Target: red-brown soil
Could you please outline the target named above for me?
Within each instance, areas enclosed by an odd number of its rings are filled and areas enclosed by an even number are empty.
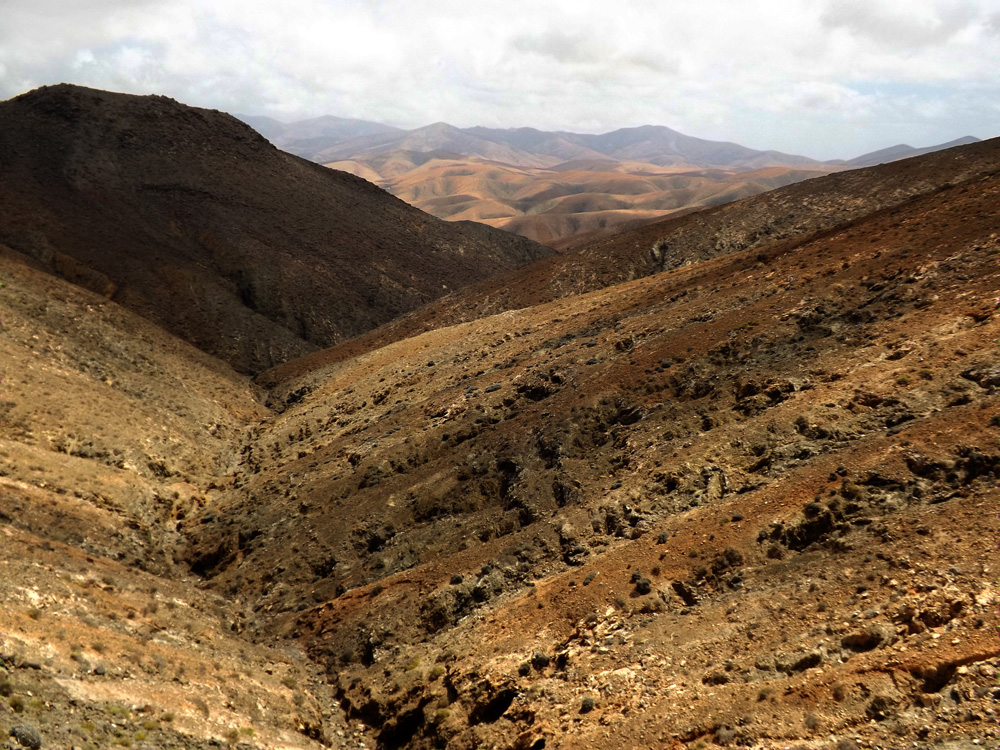
[[[1000,281],[997,217],[1000,178],[990,174],[903,199],[890,210],[853,211],[842,224],[776,242],[705,250],[717,256],[628,283],[438,329],[321,366],[287,379],[268,374],[276,417],[259,436],[248,462],[252,477],[212,524],[191,523],[191,563],[225,589],[235,577],[255,603],[263,632],[303,635],[336,683],[348,713],[371,724],[385,747],[566,746],[732,743],[767,747],[905,744],[993,736],[990,684],[997,666],[988,520],[998,496],[995,297]],[[816,190],[815,206],[827,205],[834,193]],[[900,172],[883,169],[887,192]]]

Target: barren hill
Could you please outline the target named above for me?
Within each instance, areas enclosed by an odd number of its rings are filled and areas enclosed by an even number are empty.
[[[963,750],[996,744],[997,646],[994,518],[1000,480],[996,297],[1000,284],[998,143],[988,142],[892,165],[819,179],[605,240],[443,300],[368,335],[272,370],[254,381],[100,294],[67,283],[21,253],[0,246],[0,729],[27,747],[367,748],[775,748]]]
[[[238,603],[195,586],[186,567],[177,563],[178,521],[215,502],[238,458],[245,432],[268,415],[252,383],[225,364],[100,295],[53,277],[10,249],[0,245],[0,570],[0,736],[38,737],[44,747],[78,747],[90,750],[114,746],[209,748],[224,739],[280,747],[319,748],[300,727],[321,722],[321,709],[310,688],[313,671],[298,650],[253,644],[238,633],[244,612]]]
[[[570,161],[545,169],[534,169],[441,152],[390,151],[365,161],[351,160],[326,165],[373,179],[407,202],[443,219],[479,221],[535,240],[561,250],[581,244],[588,234],[629,223],[647,223],[673,214],[721,204],[826,173],[830,170],[774,167],[749,171],[685,170],[637,162],[621,162],[604,159]]]
[[[326,169],[277,150],[243,123],[222,113],[187,107],[162,97],[135,97],[62,85],[40,89],[0,104],[0,240],[69,279],[105,294],[244,371],[257,371],[294,356],[354,336],[457,287],[545,256],[551,251],[526,240],[479,225],[442,223],[362,180]]]
[[[376,129],[376,124],[325,118],[285,126],[263,118],[246,118],[280,147],[377,183],[408,202],[442,219],[479,221],[563,250],[578,247],[589,241],[673,215],[725,203],[823,174],[895,161],[978,141],[970,136],[921,149],[900,145],[850,159],[820,162],[804,157],[692,137],[659,125],[624,128],[600,135],[531,129],[457,128],[442,122],[413,130]],[[333,121],[328,136],[293,148],[284,128],[310,130],[329,119]]]
[[[311,156],[327,166],[371,179],[404,200],[442,219],[479,221],[538,241],[560,250],[579,245],[584,239],[623,225],[637,226],[676,212],[717,205],[842,168],[772,151],[758,151],[734,144],[694,138],[663,127],[649,126],[623,129],[600,135],[540,131],[530,128],[504,130],[477,127],[462,129],[440,123],[425,128],[346,139]]]

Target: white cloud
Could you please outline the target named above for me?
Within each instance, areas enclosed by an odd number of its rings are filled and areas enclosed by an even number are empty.
[[[833,29],[842,29],[853,35],[871,40],[892,49],[924,49],[946,43],[974,23],[978,17],[977,4],[971,0],[937,0],[932,2],[916,3],[899,0],[884,0],[878,3],[862,0],[832,0],[823,15],[823,24]]]
[[[477,124],[596,131],[645,123],[664,124],[692,134],[819,156],[847,156],[904,140],[923,145],[967,133],[985,137],[1000,133],[995,72],[1000,66],[1000,0],[702,0],[698,3],[627,0],[614,4],[592,0],[507,0],[504,4],[441,0],[414,3],[401,0],[287,0],[283,3],[236,0],[0,0],[0,98],[60,80],[135,93],[162,93],[191,104],[292,119],[329,113],[415,126],[441,119],[462,126]]]

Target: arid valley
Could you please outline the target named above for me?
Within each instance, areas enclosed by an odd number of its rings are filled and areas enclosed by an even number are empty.
[[[407,169],[392,192],[336,168],[347,151],[306,159],[279,149],[236,117],[168,100],[58,84],[0,102],[0,731],[11,748],[517,748],[740,748],[968,750],[998,746],[997,515],[1000,498],[1000,139],[975,141],[874,165],[760,167],[738,173],[756,188],[724,187],[736,174],[683,177],[696,199],[676,214],[659,204],[636,224],[588,224],[571,247],[542,245],[563,228],[507,233],[513,221],[446,221],[424,212],[441,194],[406,193]],[[561,162],[517,165],[525,194],[542,191],[537,173]],[[680,178],[662,163],[645,185],[653,192]],[[450,158],[413,167],[460,181]],[[468,170],[501,170],[486,153]],[[578,163],[581,186],[598,165]],[[623,194],[640,178],[622,174]]]

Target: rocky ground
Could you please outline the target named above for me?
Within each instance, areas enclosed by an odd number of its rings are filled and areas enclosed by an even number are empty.
[[[993,313],[1000,280],[995,208],[1000,183],[993,177],[975,180],[807,240],[744,250],[609,289],[426,333],[274,385],[269,402],[279,412],[254,438],[242,491],[222,501],[212,523],[192,522],[188,560],[218,587],[248,592],[260,632],[303,636],[336,684],[348,713],[377,729],[382,746],[592,746],[607,736],[621,746],[672,743],[860,742],[882,746],[992,733],[988,684],[998,650],[992,626],[991,508],[997,497],[997,336]]]
[[[236,460],[243,431],[266,414],[251,383],[220,363],[98,295],[76,288],[26,264],[16,253],[0,248],[0,600],[0,734],[20,733],[22,745],[31,747],[35,730],[46,747],[207,747],[234,743],[284,747],[316,747],[314,727],[323,725],[324,688],[301,650],[289,644],[276,649],[250,643],[240,635],[240,602],[205,591],[173,557],[178,521],[216,499],[219,483]]]
[[[558,747],[957,748],[997,747],[996,505],[1000,497],[1000,365],[996,311],[1000,277],[1000,178],[982,167],[974,174],[810,234],[738,247],[657,274],[464,322],[447,300],[436,314],[440,328],[274,369],[254,382],[103,298],[55,279],[10,250],[0,255],[0,566],[0,693],[0,728],[14,747],[205,747],[554,748]]]

